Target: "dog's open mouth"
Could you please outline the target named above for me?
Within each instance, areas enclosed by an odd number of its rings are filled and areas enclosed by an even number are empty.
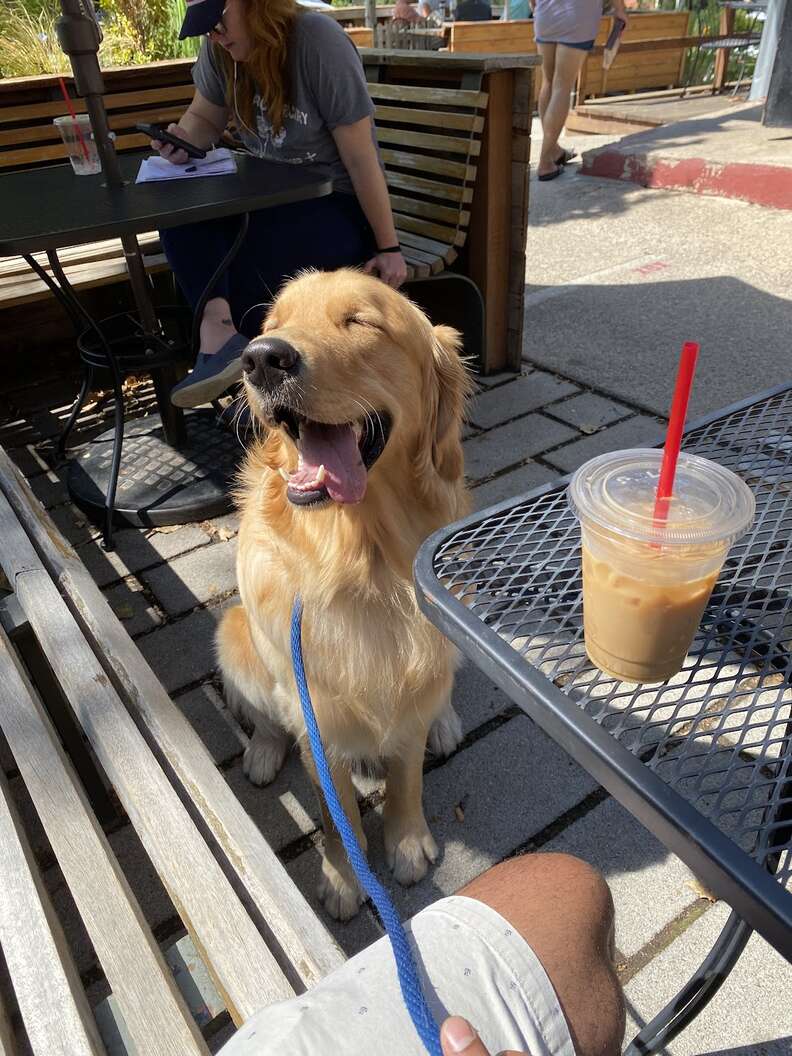
[[[294,505],[311,506],[331,500],[340,503],[359,503],[365,495],[368,471],[381,455],[387,443],[391,428],[391,420],[387,413],[381,412],[358,421],[339,424],[324,423],[310,420],[283,406],[274,408],[273,420],[288,432],[298,449],[298,467],[290,473],[280,470],[287,483],[287,497]]]

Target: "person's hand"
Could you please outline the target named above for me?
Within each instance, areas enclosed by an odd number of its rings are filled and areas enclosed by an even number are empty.
[[[407,266],[402,253],[378,253],[363,266],[363,271],[368,274],[377,274],[381,280],[396,290],[403,284],[407,277]]]
[[[440,1037],[443,1056],[457,1056],[462,1053],[466,1056],[491,1056],[470,1024],[461,1017],[453,1016],[445,1020],[441,1028]],[[518,1053],[513,1050],[501,1052],[498,1056],[531,1056],[527,1053]]]
[[[614,0],[611,10],[613,17],[621,19],[625,24],[625,31],[628,27],[629,23],[629,19],[624,0]]]
[[[184,165],[189,161],[189,157],[184,150],[166,142],[156,139],[151,139],[151,148],[156,151],[164,158],[176,165]],[[190,138],[186,131],[177,124],[171,122],[165,130],[189,142]]]

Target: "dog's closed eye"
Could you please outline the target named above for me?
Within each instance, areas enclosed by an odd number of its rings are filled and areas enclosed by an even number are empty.
[[[356,312],[345,316],[342,321],[342,326],[346,328],[350,328],[354,326],[361,326],[384,332],[384,327],[376,320]]]

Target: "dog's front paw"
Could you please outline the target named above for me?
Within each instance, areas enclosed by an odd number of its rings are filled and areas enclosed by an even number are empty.
[[[363,893],[356,881],[350,882],[324,857],[322,863],[322,872],[317,889],[318,898],[328,913],[335,919],[341,921],[347,921],[356,915],[364,899]]]
[[[427,740],[427,746],[434,755],[444,758],[448,757],[457,749],[463,738],[462,722],[453,707],[450,703],[435,721],[430,728]]]
[[[405,887],[418,882],[427,874],[429,864],[436,862],[439,853],[437,845],[427,827],[419,831],[403,834],[400,838],[390,841],[386,833],[385,843],[387,860],[396,880]]]
[[[266,785],[274,780],[281,768],[288,750],[289,742],[287,735],[269,734],[262,734],[256,730],[253,735],[243,757],[243,772],[254,785],[261,786]]]

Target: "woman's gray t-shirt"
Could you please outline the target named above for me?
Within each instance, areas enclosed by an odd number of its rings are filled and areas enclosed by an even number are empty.
[[[290,45],[290,98],[284,114],[284,127],[275,135],[264,104],[258,93],[254,96],[255,120],[251,129],[244,128],[238,114],[233,115],[242,143],[255,155],[277,162],[315,167],[322,175],[332,177],[335,191],[354,193],[347,171],[340,157],[331,133],[337,126],[352,124],[373,114],[374,107],[368,92],[362,62],[353,42],[332,18],[321,12],[302,11],[295,18]],[[226,106],[230,97],[233,106],[233,88],[227,96],[224,69],[213,53],[213,46],[205,39],[192,73],[195,86],[206,99],[219,106]]]

